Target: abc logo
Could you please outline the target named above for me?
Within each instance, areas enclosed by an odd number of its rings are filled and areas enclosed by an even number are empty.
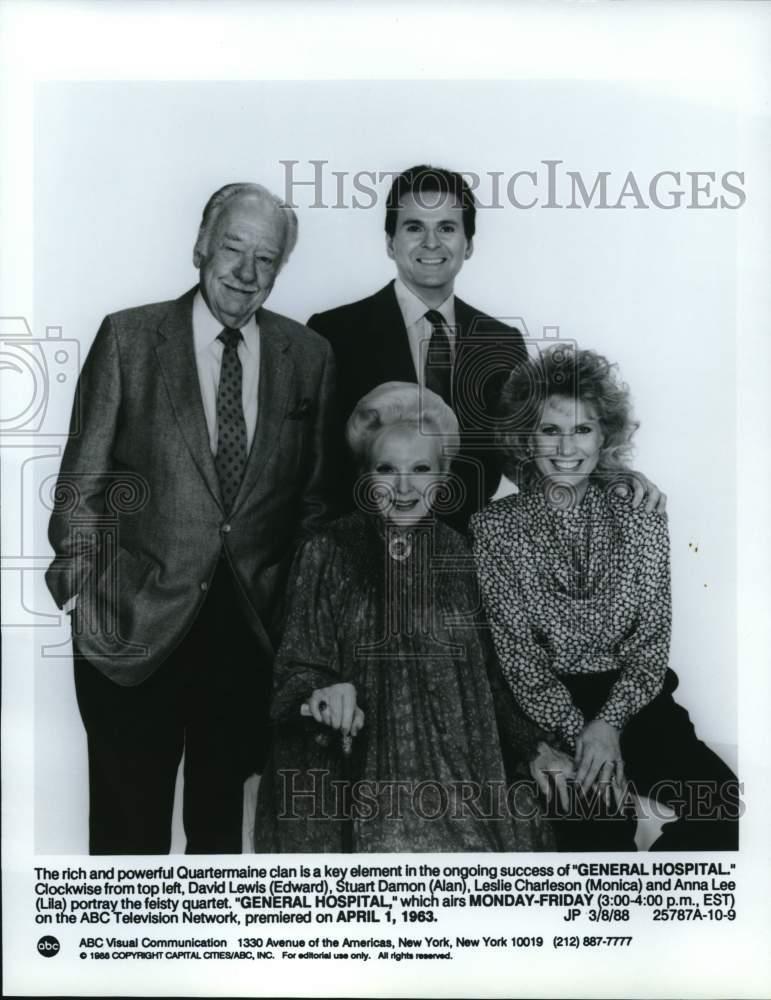
[[[57,938],[53,936],[47,935],[40,938],[37,943],[37,949],[39,954],[44,957],[52,957],[58,954],[60,950],[60,944]]]

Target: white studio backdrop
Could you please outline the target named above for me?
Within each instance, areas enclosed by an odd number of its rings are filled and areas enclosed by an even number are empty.
[[[202,207],[211,192],[229,181],[256,180],[298,204],[300,243],[272,292],[268,307],[303,322],[316,311],[367,295],[394,276],[383,236],[385,179],[374,207],[354,209],[351,174],[399,170],[422,161],[480,175],[479,200],[491,203],[491,172],[502,173],[501,207],[479,209],[475,250],[455,284],[458,295],[495,316],[523,321],[531,338],[541,337],[545,327],[617,361],[631,387],[640,424],[635,465],[667,493],[672,545],[674,628],[671,664],[682,679],[677,697],[688,708],[701,736],[720,748],[737,744],[735,512],[737,287],[736,232],[743,209],[690,209],[689,171],[740,172],[735,117],[712,105],[628,85],[586,82],[392,82],[300,81],[251,83],[55,83],[38,85],[35,98],[34,258],[35,334],[54,326],[78,345],[81,364],[104,314],[126,307],[176,297],[197,281],[190,257]],[[35,622],[35,849],[40,853],[84,853],[87,840],[86,742],[75,701],[66,632],[38,573],[24,598]],[[515,208],[506,200],[505,181],[517,171],[535,171],[541,202],[545,201],[547,160],[562,161],[559,171],[580,171],[589,190],[598,171],[607,171],[611,205],[632,170],[648,204],[647,181],[662,170],[680,171],[686,195],[680,208],[617,209]],[[36,489],[58,469],[60,437],[30,467],[28,525],[38,557],[47,557],[46,512]],[[45,425],[61,435],[67,427],[74,388],[74,370],[52,391]],[[325,205],[335,205],[342,182],[344,207],[311,208],[316,192],[309,185],[286,189],[289,160],[296,180],[309,181],[321,169]],[[39,655],[40,642],[65,644],[60,656]],[[524,202],[532,192],[525,182],[516,191]]]

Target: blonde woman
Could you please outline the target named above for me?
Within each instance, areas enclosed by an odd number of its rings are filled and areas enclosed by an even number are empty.
[[[654,850],[737,849],[738,783],[730,769],[696,736],[687,712],[671,698],[679,680],[669,666],[671,615],[668,528],[665,514],[633,506],[618,484],[629,484],[625,461],[634,429],[628,390],[609,361],[592,351],[573,351],[558,346],[512,372],[502,396],[503,440],[507,474],[519,484],[520,493],[495,502],[472,518],[473,547],[481,589],[502,670],[520,707],[550,736],[532,768],[545,793],[553,791],[567,818],[554,826],[561,850],[634,850],[635,819],[623,807],[632,801],[624,793],[626,775],[639,793],[676,809],[677,819],[665,825]]]
[[[465,539],[434,516],[448,502],[446,476],[457,446],[458,426],[454,414],[439,396],[414,384],[391,382],[377,387],[360,401],[347,423],[347,440],[363,474],[357,491],[360,509],[330,525],[306,543],[296,559],[285,635],[276,663],[273,715],[276,722],[273,756],[263,779],[256,823],[257,851],[504,851],[545,849],[551,842],[530,781],[515,789],[507,788],[488,675],[491,647],[476,621],[479,603],[471,557]],[[526,775],[526,758],[536,753],[532,728],[524,724],[509,741],[509,752],[519,754]]]

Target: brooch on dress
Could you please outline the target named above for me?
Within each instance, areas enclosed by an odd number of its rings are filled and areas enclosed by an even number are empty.
[[[403,534],[390,533],[388,540],[388,551],[391,558],[397,561],[402,562],[408,559],[412,554],[413,542],[411,533]]]

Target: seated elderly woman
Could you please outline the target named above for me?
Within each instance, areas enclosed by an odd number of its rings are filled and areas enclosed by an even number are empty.
[[[440,397],[413,384],[393,382],[378,386],[359,402],[347,424],[347,440],[365,476],[357,484],[359,510],[338,520],[306,542],[295,559],[284,638],[277,657],[272,710],[275,727],[272,756],[261,783],[255,826],[255,849],[259,852],[515,851],[545,849],[553,844],[531,781],[517,788],[513,802],[506,784],[488,673],[491,644],[474,622],[480,605],[470,551],[462,537],[434,517],[434,508],[448,503],[446,477],[458,437],[457,420]],[[511,740],[523,760],[537,751],[525,718]]]
[[[472,519],[473,548],[483,598],[502,670],[520,707],[550,735],[533,769],[544,794],[553,793],[565,819],[553,824],[560,850],[634,850],[635,819],[630,810],[632,795],[624,795],[624,772],[636,792],[674,808],[678,818],[664,826],[653,850],[735,849],[738,844],[738,785],[730,769],[696,736],[687,712],[671,698],[679,680],[668,665],[671,622],[668,530],[665,514],[633,508],[619,485],[629,477],[622,464],[634,429],[628,391],[606,359],[594,353],[554,346],[539,359],[514,369],[502,392],[502,441],[509,474],[521,492],[494,502]]]

